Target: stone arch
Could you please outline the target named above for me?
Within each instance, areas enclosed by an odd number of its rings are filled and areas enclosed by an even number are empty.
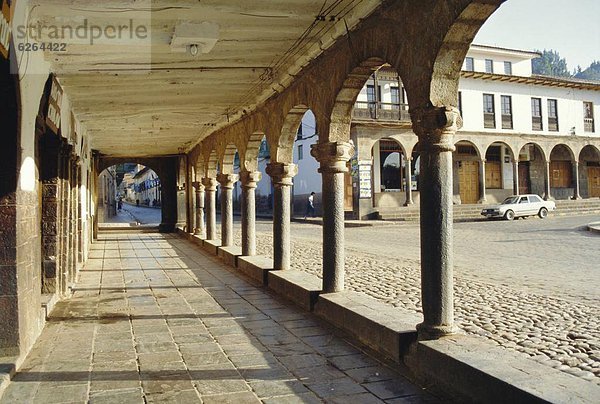
[[[487,153],[490,147],[496,144],[505,147],[505,153],[503,154],[506,154],[506,148],[509,152],[512,160],[513,159],[517,159],[518,157],[518,150],[516,150],[515,145],[512,143],[508,142],[505,140],[493,140],[481,145],[481,150],[485,152],[484,157]]]
[[[563,155],[559,157],[561,158],[565,158],[565,154],[569,154],[571,162],[572,161],[576,161],[576,157],[574,153],[572,148],[568,145],[564,143],[561,143],[554,145],[551,150],[549,156],[551,162],[552,160],[552,155],[557,156],[555,155],[559,153]],[[562,150],[562,154],[561,152],[561,148]]]
[[[456,6],[458,8],[463,7],[457,18],[450,23],[440,47],[436,55],[429,60],[435,60],[432,69],[428,102],[437,107],[448,106],[458,107],[457,94],[461,68],[470,46],[480,28],[505,0],[491,0],[493,1],[479,2],[469,1]],[[418,100],[419,106],[426,107],[424,100]],[[445,25],[446,21],[440,21],[440,25]],[[446,16],[453,16],[449,12]]]
[[[307,105],[299,104],[289,110],[284,119],[276,146],[271,149],[271,161],[274,162],[290,164],[293,163],[293,148],[297,133],[298,128],[302,121],[303,115],[310,109]]]
[[[240,157],[240,161],[241,169],[251,172],[258,170],[258,161],[260,150],[263,140],[267,140],[266,139],[265,133],[261,131],[255,131],[250,134],[245,150],[241,153]]]
[[[204,173],[207,178],[215,178],[218,170],[219,160],[216,149],[213,149],[209,151],[207,156],[203,159],[204,163]]]
[[[578,155],[578,161],[582,161],[584,160],[586,155],[589,155],[590,157],[595,155],[596,159],[600,161],[600,148],[597,146],[593,144],[589,144],[582,147]]]
[[[528,146],[533,146],[537,152],[538,151],[540,153],[542,158],[546,161],[548,160],[549,156],[547,158],[547,153],[542,146],[538,143],[533,141],[529,141],[518,145],[519,155],[523,154],[521,153],[527,145]]]
[[[543,147],[538,142],[525,142],[519,145],[518,159],[519,181],[519,194],[534,193],[540,195],[546,195],[546,162],[548,159],[547,154]]]
[[[465,144],[466,143],[474,149],[478,158],[481,159],[483,155],[482,151],[479,145],[475,142],[467,138],[456,138],[458,139],[454,141],[454,146],[459,146],[459,143]],[[458,148],[454,153],[458,154]]]
[[[239,157],[238,149],[236,145],[232,143],[228,143],[222,150],[219,157],[219,173],[224,174],[234,174],[234,165],[236,153]]]

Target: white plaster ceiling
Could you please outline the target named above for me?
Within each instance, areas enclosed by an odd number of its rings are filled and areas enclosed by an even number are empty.
[[[290,76],[332,44],[335,39],[346,32],[346,24],[350,29],[377,7],[382,0],[134,0],[33,0],[30,22],[62,27],[66,25],[78,27],[86,17],[89,24],[101,26],[125,24],[132,18],[135,25],[148,24],[151,28],[151,42],[127,39],[115,40],[102,39],[91,46],[78,38],[52,41],[68,43],[66,52],[45,53],[72,106],[74,113],[90,136],[92,147],[107,155],[130,156],[175,154],[195,144],[218,128],[238,118],[243,110],[249,111],[274,93],[273,88],[280,89],[289,84]],[[172,52],[171,41],[177,25],[183,22],[218,24],[218,41],[210,52],[192,57],[188,52]],[[322,9],[326,21],[318,21],[306,37],[295,47]],[[293,55],[285,56],[289,49],[294,49]]]

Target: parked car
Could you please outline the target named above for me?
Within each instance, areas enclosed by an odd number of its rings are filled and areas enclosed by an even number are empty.
[[[517,195],[506,198],[501,204],[488,207],[482,210],[481,214],[489,218],[504,218],[507,220],[512,220],[516,217],[523,217],[537,215],[543,219],[547,217],[548,213],[555,210],[557,205],[552,201],[546,201],[537,195],[533,194],[527,194],[525,195]]]

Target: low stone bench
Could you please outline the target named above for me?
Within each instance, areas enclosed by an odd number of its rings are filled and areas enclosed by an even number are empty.
[[[321,279],[314,275],[305,272],[290,270],[279,270],[275,271],[269,271],[268,276],[268,288],[291,301],[306,310],[312,311],[322,288],[322,283]]]
[[[347,332],[364,344],[396,362],[400,362],[402,357],[408,350],[410,346],[417,339],[416,324],[422,321],[421,316],[386,304],[366,295],[351,291],[344,291],[335,293],[320,294],[314,309],[315,313],[337,327]]]
[[[430,341],[421,341],[413,345],[405,360],[408,366],[422,379],[428,382],[433,382],[469,401],[486,402],[531,403],[545,402],[562,403],[597,403],[600,396],[600,386],[593,383],[538,363],[519,354],[502,348],[476,337],[464,335],[456,335]]]
[[[221,244],[220,240],[203,240],[202,247],[203,249],[213,255],[217,255],[218,253],[218,249],[221,245]]]
[[[264,256],[239,256],[237,259],[237,267],[243,274],[255,281],[264,286],[268,286],[268,273],[273,270],[273,260]]]
[[[235,246],[230,246],[226,247],[217,247],[217,255],[222,258],[223,262],[230,266],[235,267],[237,266],[237,261],[238,257],[242,255],[241,247]]]

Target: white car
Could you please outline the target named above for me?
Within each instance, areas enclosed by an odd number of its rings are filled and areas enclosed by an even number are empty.
[[[517,195],[506,198],[501,204],[488,207],[482,210],[481,214],[489,218],[504,218],[508,220],[512,220],[516,217],[523,217],[537,215],[542,219],[547,217],[548,212],[556,210],[556,204],[552,201],[546,201],[537,195],[533,194],[527,194],[525,195]]]

